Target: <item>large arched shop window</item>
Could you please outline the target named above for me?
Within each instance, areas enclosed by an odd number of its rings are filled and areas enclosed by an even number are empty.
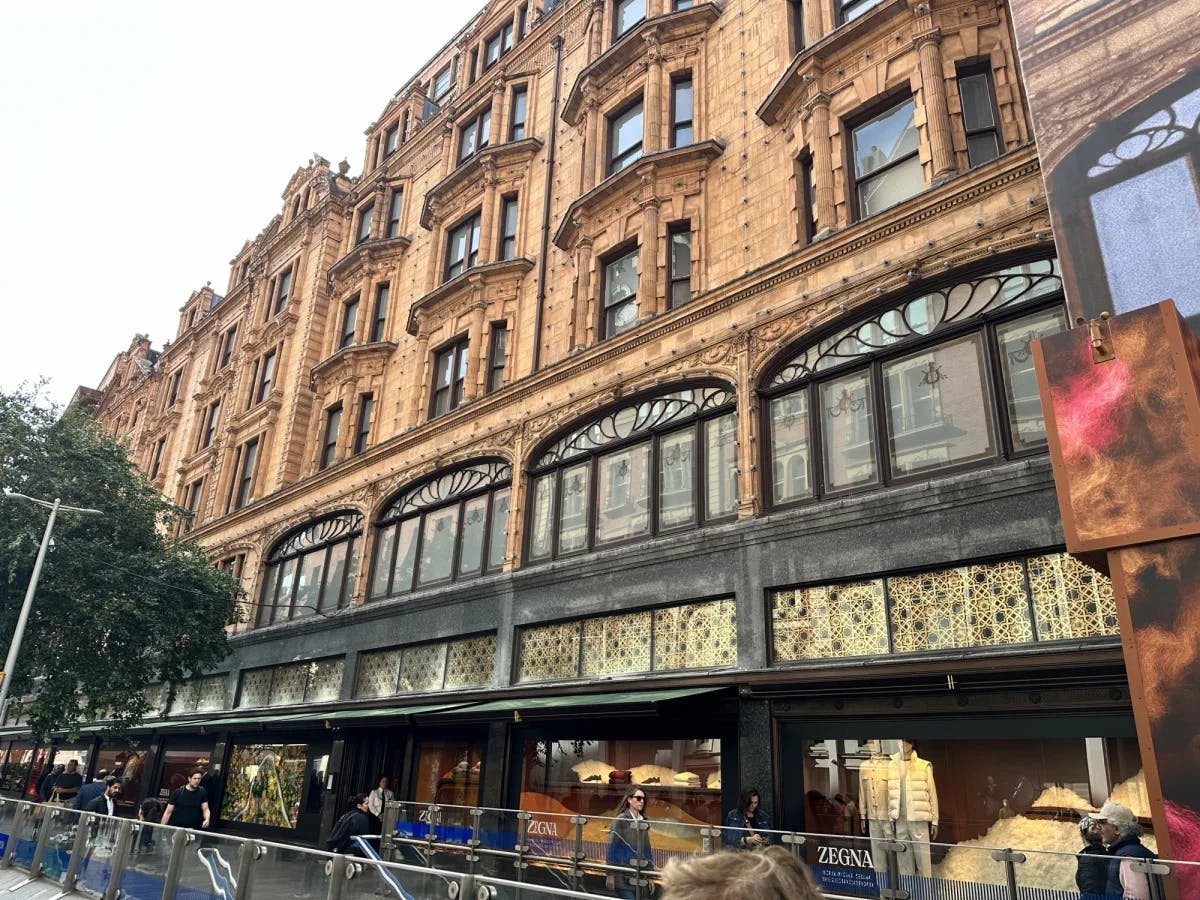
[[[363,515],[353,511],[343,511],[318,519],[292,531],[277,543],[267,558],[266,574],[257,620],[259,626],[271,624],[343,607],[349,602],[357,572]]]
[[[1032,360],[1031,341],[1066,328],[1057,260],[1047,259],[1013,266],[891,304],[809,346],[780,367],[765,387],[772,502],[777,505],[924,476],[930,472],[1039,451],[1047,441]]]
[[[401,493],[387,505],[376,523],[375,548],[369,597],[379,598],[402,593],[427,585],[473,577],[500,570],[505,555],[507,523],[511,490],[511,466],[505,461],[486,460],[428,479]]]
[[[736,419],[733,390],[727,386],[709,386],[670,391],[637,400],[573,429],[543,452],[530,471],[532,481],[527,550],[528,560],[541,560],[736,516],[737,502]]]

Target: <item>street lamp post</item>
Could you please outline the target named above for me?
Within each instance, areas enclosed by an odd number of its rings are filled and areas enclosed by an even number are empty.
[[[12,491],[8,488],[4,488],[3,497],[24,499],[51,510],[19,615],[3,671],[0,675],[0,722],[2,722],[6,709],[10,687],[43,563],[49,546],[54,525],[59,511],[67,511],[87,516],[100,516],[104,514],[100,510],[62,505],[60,499],[56,498],[52,503]]]

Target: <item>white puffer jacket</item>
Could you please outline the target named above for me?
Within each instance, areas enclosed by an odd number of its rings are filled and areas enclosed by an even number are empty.
[[[907,809],[902,812],[905,821],[928,822],[936,826],[939,820],[937,793],[931,763],[919,757],[914,750],[907,763],[907,779],[904,787]],[[905,764],[900,753],[892,754],[888,775],[888,802],[889,816],[893,821],[900,820],[902,813],[900,808],[901,780],[905,771]]]

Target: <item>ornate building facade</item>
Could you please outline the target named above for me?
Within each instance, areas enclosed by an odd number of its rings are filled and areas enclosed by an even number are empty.
[[[223,295],[206,286],[186,300],[175,339],[156,354],[140,335],[86,399],[160,489],[191,513],[190,535],[239,576],[248,600],[225,667],[174,689],[174,702],[142,736],[148,793],[167,789],[174,766],[206,757],[225,774],[221,826],[317,840],[339,799],[388,773],[407,800],[578,812],[606,809],[627,772],[654,766],[665,816],[714,825],[751,784],[786,827],[838,831],[835,794],[856,796],[870,740],[918,739],[944,783],[942,836],[951,843],[983,834],[995,817],[981,772],[1022,812],[1034,802],[1021,785],[1063,785],[1095,803],[1139,770],[1108,580],[1064,555],[1029,342],[1066,326],[1061,286],[1006,4],[989,0],[531,0],[493,0],[391,99],[367,130],[361,173],[314,158],[287,181],[279,214],[235,255]],[[261,810],[241,783],[268,758],[301,787],[317,777],[322,798]]]

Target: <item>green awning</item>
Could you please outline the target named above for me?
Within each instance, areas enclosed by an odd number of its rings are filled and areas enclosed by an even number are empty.
[[[292,727],[308,725],[312,727],[326,727],[327,723],[340,723],[351,724],[358,720],[375,720],[391,718],[402,718],[418,714],[441,711],[461,707],[461,703],[400,707],[376,707],[323,711],[291,712],[263,712],[235,717],[185,721],[164,725],[174,730],[193,730],[202,728],[208,731],[232,729],[236,730],[243,727],[267,728],[275,726]]]
[[[726,689],[722,686],[664,689],[653,691],[628,691],[599,694],[578,694],[511,698],[486,702],[476,705],[443,711],[441,715],[451,714],[490,715],[516,712],[527,713],[543,710],[553,711],[571,708],[581,715],[586,715],[590,709],[599,706],[628,706],[649,705],[717,692]]]

